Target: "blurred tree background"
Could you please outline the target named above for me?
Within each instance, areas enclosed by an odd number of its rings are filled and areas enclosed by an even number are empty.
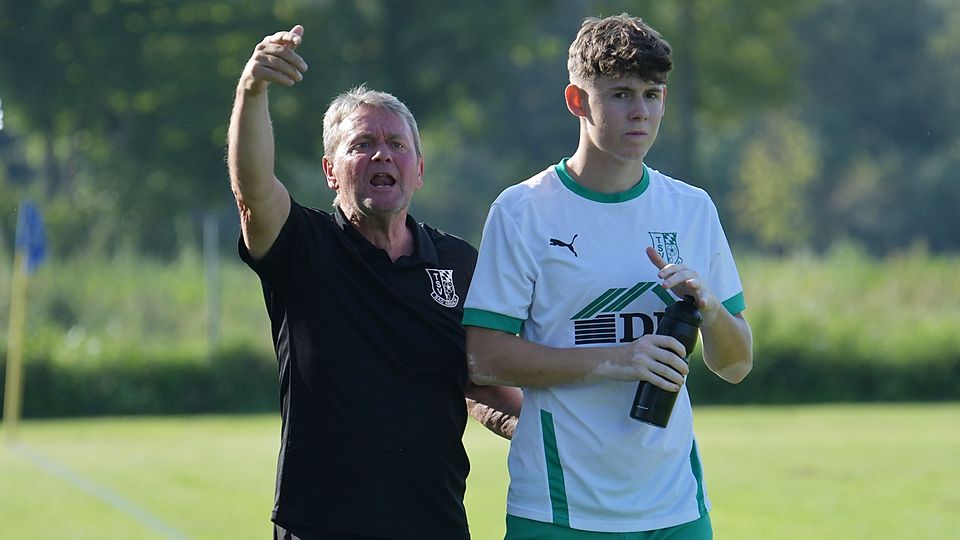
[[[414,201],[414,216],[477,243],[488,205],[502,189],[571,154],[576,147],[576,123],[563,106],[566,48],[585,16],[628,12],[647,18],[674,46],[676,68],[670,79],[667,116],[648,164],[712,192],[734,244],[767,254],[823,249],[847,241],[879,255],[921,245],[933,252],[960,252],[960,184],[955,177],[960,165],[960,4],[954,0],[676,0],[671,2],[527,1],[492,0],[445,5],[421,0],[200,0],[180,2],[153,0],[0,0],[0,95],[4,116],[0,140],[0,251],[9,254],[18,200],[25,195],[43,202],[53,258],[68,258],[79,252],[106,256],[126,250],[167,259],[200,242],[202,216],[213,213],[229,231],[236,231],[236,217],[224,163],[225,134],[236,81],[254,46],[264,35],[302,23],[306,29],[301,53],[311,67],[298,87],[272,89],[272,111],[278,144],[277,173],[301,202],[324,208],[332,198],[320,171],[322,114],[333,95],[360,82],[394,93],[410,106],[421,125],[426,161],[425,187]],[[234,249],[233,233],[220,236],[225,251]]]
[[[960,104],[960,1],[947,0],[674,0],[661,2],[506,0],[449,4],[422,0],[34,0],[0,0],[0,329],[9,327],[12,256],[18,202],[27,197],[40,204],[46,223],[50,260],[31,281],[25,354],[26,416],[264,410],[275,407],[275,363],[256,277],[236,257],[238,220],[224,161],[227,124],[238,77],[262,36],[303,23],[306,32],[300,52],[311,67],[296,88],[271,88],[278,175],[302,204],[324,208],[333,200],[321,173],[322,115],[332,96],[362,82],[393,93],[409,105],[419,121],[426,163],[425,186],[414,199],[414,216],[477,244],[489,204],[505,188],[572,154],[577,144],[577,122],[565,109],[566,51],[583,18],[628,12],[645,17],[668,38],[675,50],[665,118],[648,165],[708,190],[716,201],[743,274],[755,342],[756,368],[745,383],[732,388],[713,377],[691,376],[696,395],[713,402],[960,399],[960,283],[955,276],[960,254]],[[0,337],[0,373],[6,361],[6,333]]]

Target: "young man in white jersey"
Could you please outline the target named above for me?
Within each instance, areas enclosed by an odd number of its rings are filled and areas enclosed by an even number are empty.
[[[692,422],[684,347],[673,337],[654,335],[665,306],[686,295],[694,296],[702,314],[701,336],[704,362],[715,374],[732,383],[740,382],[752,367],[752,335],[742,312],[745,307],[741,283],[715,207],[706,192],[648,168],[643,161],[655,139],[664,110],[667,76],[672,66],[670,45],[641,19],[624,15],[585,21],[569,50],[570,83],[565,90],[567,108],[579,121],[580,142],[573,156],[504,191],[492,205],[485,225],[477,268],[465,305],[468,357],[474,383],[523,386],[524,406],[510,447],[509,466],[511,479],[507,504],[507,539],[598,539],[602,538],[700,540],[712,538],[709,509]],[[666,429],[638,422],[628,415],[639,380],[680,394]]]

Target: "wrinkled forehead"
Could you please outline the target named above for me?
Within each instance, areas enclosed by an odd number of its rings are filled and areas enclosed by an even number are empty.
[[[389,110],[377,107],[367,106],[361,106],[346,117],[341,124],[342,135],[345,141],[358,138],[384,136],[391,139],[402,139],[408,141],[413,141],[413,135],[410,127],[402,116]]]

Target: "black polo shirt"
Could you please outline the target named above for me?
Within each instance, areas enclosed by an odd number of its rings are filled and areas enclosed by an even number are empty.
[[[306,525],[330,530],[401,539],[469,539],[463,502],[469,463],[461,441],[466,421],[463,388],[467,380],[462,309],[478,254],[467,242],[406,218],[415,240],[414,253],[391,262],[386,252],[372,245],[347,221],[340,210],[329,213],[292,203],[290,214],[274,245],[261,260],[253,262],[241,239],[240,256],[260,277],[278,359],[282,431],[273,520],[282,525]]]

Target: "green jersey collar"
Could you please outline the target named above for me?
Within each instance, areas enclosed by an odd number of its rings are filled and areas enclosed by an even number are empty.
[[[569,158],[564,158],[555,166],[555,170],[562,183],[571,191],[580,196],[589,200],[602,203],[616,203],[628,201],[636,198],[645,192],[650,182],[648,169],[646,165],[643,166],[643,174],[639,181],[632,187],[625,191],[617,193],[602,193],[591,190],[576,182],[568,172],[566,164]]]

